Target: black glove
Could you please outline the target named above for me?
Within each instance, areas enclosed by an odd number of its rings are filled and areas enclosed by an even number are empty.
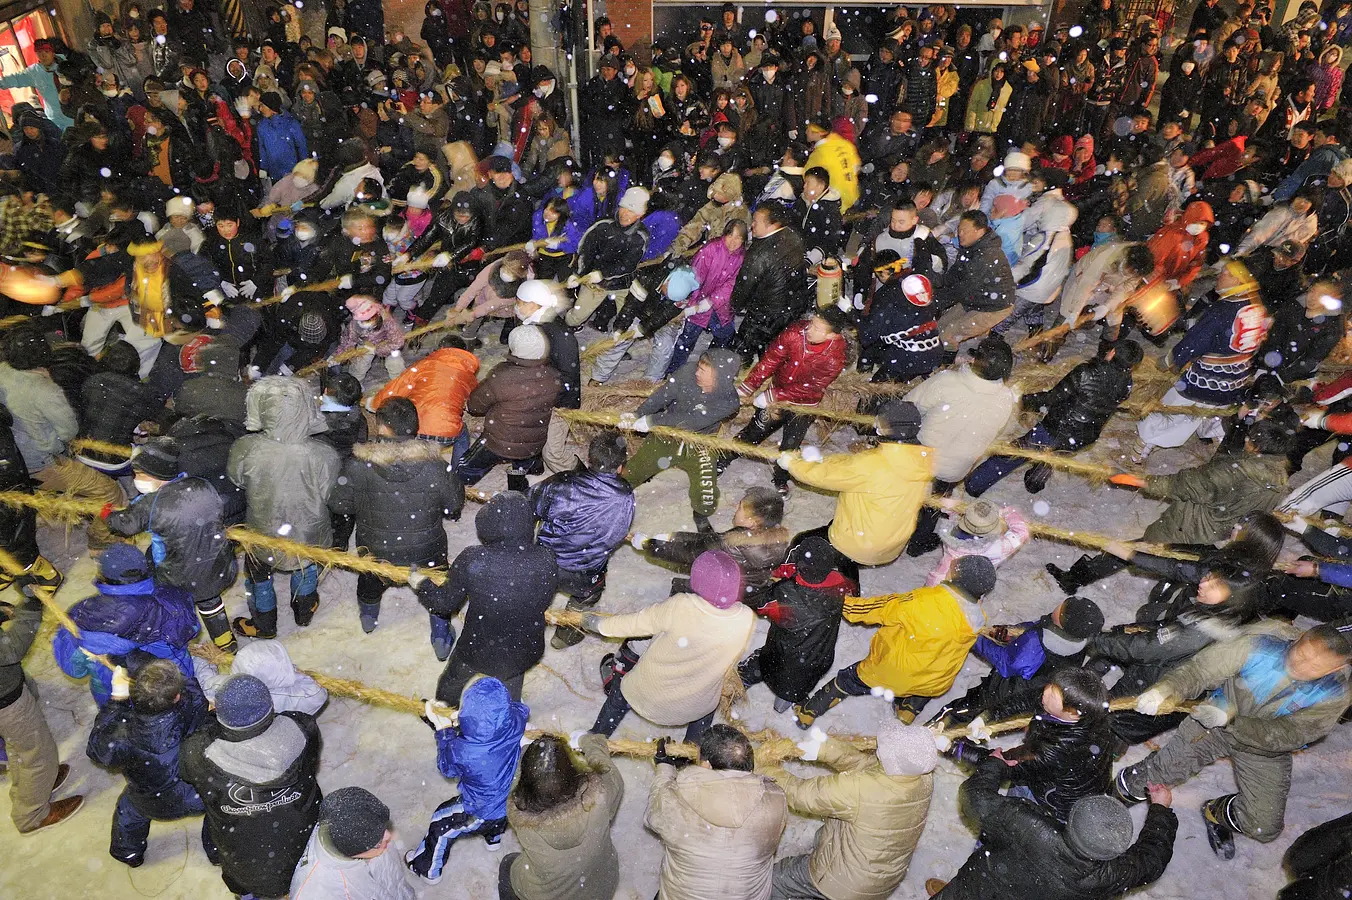
[[[993,751],[979,745],[968,738],[962,737],[954,740],[949,748],[943,755],[958,762],[966,763],[972,765],[978,765],[986,759],[990,757]]]
[[[667,752],[667,739],[663,738],[658,740],[654,756],[654,762],[658,765],[670,765],[678,769],[682,768],[690,764],[690,760],[684,757],[679,757],[671,755]]]

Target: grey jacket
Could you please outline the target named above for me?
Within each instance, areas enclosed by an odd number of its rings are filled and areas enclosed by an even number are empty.
[[[42,621],[43,607],[40,601],[31,597],[21,605],[14,607],[10,618],[0,629],[0,699],[17,693],[24,679],[22,661],[34,641]]]
[[[292,900],[408,900],[414,900],[415,892],[407,880],[398,849],[392,846],[374,859],[356,859],[344,856],[332,847],[327,836],[327,825],[321,823],[313,832],[292,878],[289,896]]]
[[[693,358],[667,379],[637,410],[637,415],[648,417],[651,424],[683,429],[708,434],[715,433],[723,421],[737,413],[741,404],[735,385],[741,361],[739,356],[731,351],[715,349],[708,351],[717,373],[713,391],[708,394],[702,393],[695,380],[699,358]]]
[[[0,400],[10,411],[14,419],[13,431],[15,440],[30,473],[36,473],[52,464],[65,450],[65,444],[78,434],[78,419],[60,387],[42,370],[17,370],[5,363],[0,363]]]

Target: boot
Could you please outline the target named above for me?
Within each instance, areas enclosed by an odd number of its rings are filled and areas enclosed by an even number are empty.
[[[903,724],[908,725],[912,724],[923,710],[931,698],[913,695],[897,697],[893,700],[894,711],[897,717]]]
[[[110,851],[110,855],[116,860],[126,865],[131,868],[136,868],[141,866],[144,862],[144,855],[137,853],[125,856],[120,856]]]
[[[32,833],[38,830],[59,824],[72,816],[82,807],[84,800],[83,795],[77,795],[50,803],[49,814],[37,825],[20,833]]]
[[[1201,808],[1209,844],[1216,855],[1225,860],[1232,860],[1235,855],[1235,845],[1234,840],[1235,832],[1239,830],[1231,818],[1230,809],[1233,800],[1237,795],[1232,794],[1206,801]]]
[[[1129,776],[1135,771],[1135,767],[1128,767],[1119,771],[1113,782],[1114,793],[1119,800],[1128,805],[1132,805],[1148,800],[1148,795],[1140,796],[1132,790],[1128,780]]]
[[[776,696],[773,706],[775,712],[782,714],[793,706],[792,701],[777,697]]]
[[[372,603],[365,602],[358,600],[360,622],[363,632],[368,634],[373,632],[377,627],[380,610],[380,600]]]
[[[509,471],[507,477],[507,488],[511,491],[516,491],[524,494],[528,492],[529,488],[529,483],[526,474],[521,472]]]
[[[277,635],[277,609],[267,611],[255,611],[252,618],[238,617],[233,620],[233,628],[239,634],[246,637],[258,639],[274,639]]]
[[[456,632],[450,621],[433,614],[429,614],[431,633],[431,643],[438,661],[444,662],[449,656],[456,638]]]
[[[833,678],[804,703],[793,706],[798,726],[801,730],[807,730],[811,728],[817,718],[841,703],[849,695],[840,688],[838,679]]]
[[[639,657],[626,642],[622,643],[617,653],[608,653],[600,660],[600,668],[603,691],[608,695],[614,687],[618,687],[618,682],[638,661]]]
[[[576,645],[585,639],[585,633],[577,628],[566,626],[557,626],[551,640],[551,647],[557,650],[563,650]]]
[[[926,893],[928,897],[933,897],[938,894],[947,886],[947,882],[938,878],[931,878],[926,880],[924,885]]]
[[[230,621],[223,609],[210,614],[202,616],[208,635],[217,649],[233,654],[237,652],[238,644],[232,630]]]
[[[710,521],[708,516],[694,512],[693,517],[696,529],[699,534],[714,534],[715,530]]]
[[[1037,463],[1027,469],[1023,477],[1026,490],[1031,494],[1035,494],[1041,492],[1047,484],[1052,473],[1052,469],[1044,463]]]
[[[1073,573],[1074,567],[1063,569],[1055,564],[1049,563],[1045,565],[1046,572],[1050,573],[1062,591],[1069,596],[1075,594],[1081,586]]]
[[[48,559],[39,555],[36,560],[24,569],[22,573],[13,577],[12,582],[29,597],[33,588],[43,588],[55,591],[63,584],[63,576]]]
[[[305,627],[309,626],[320,604],[320,599],[317,593],[291,597],[290,604],[296,625],[300,627]]]

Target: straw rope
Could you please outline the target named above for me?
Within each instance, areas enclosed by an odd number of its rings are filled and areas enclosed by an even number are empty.
[[[332,366],[340,365],[367,354],[376,352],[374,346],[367,342],[357,347],[319,360],[297,371],[297,377],[306,378]],[[429,334],[461,326],[473,320],[473,314],[468,310],[451,311],[446,319],[413,329],[406,333],[404,337],[405,344]]]

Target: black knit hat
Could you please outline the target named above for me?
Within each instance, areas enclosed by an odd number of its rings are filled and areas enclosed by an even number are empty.
[[[251,675],[238,674],[230,676],[216,693],[216,707],[217,719],[224,730],[226,740],[238,740],[261,733],[274,715],[274,707],[269,689],[261,680]]]
[[[892,440],[902,442],[913,442],[917,440],[922,421],[918,407],[912,402],[895,398],[887,402],[877,414],[877,418],[886,425],[886,437]]]
[[[270,109],[275,113],[279,113],[283,111],[284,107],[280,93],[273,91],[269,91],[262,94],[259,102]]]
[[[813,536],[805,539],[793,550],[792,559],[795,564],[797,574],[804,582],[814,585],[820,584],[826,580],[835,567],[837,556],[836,552],[825,538],[818,536]]]
[[[973,598],[979,599],[989,593],[996,585],[996,570],[990,559],[982,555],[970,554],[959,558],[953,565],[947,580]]]
[[[1060,630],[1074,640],[1087,640],[1100,632],[1105,624],[1104,614],[1096,603],[1085,597],[1073,596],[1066,599],[1061,606],[1060,619]]]
[[[4,361],[16,370],[27,370],[49,367],[53,361],[52,349],[46,338],[36,327],[21,327],[11,328],[4,336],[2,349]]]
[[[1064,832],[1067,845],[1078,855],[1089,860],[1104,861],[1115,859],[1124,853],[1131,847],[1133,839],[1133,824],[1128,810],[1119,800],[1103,795],[1082,797],[1072,806]]]
[[[173,480],[181,474],[180,462],[181,446],[178,440],[172,437],[162,436],[153,438],[136,449],[131,461],[133,470],[164,481]]]
[[[322,802],[321,821],[327,829],[329,843],[341,854],[350,858],[369,851],[379,845],[390,826],[390,809],[370,792],[358,786],[341,788],[328,794]]]

